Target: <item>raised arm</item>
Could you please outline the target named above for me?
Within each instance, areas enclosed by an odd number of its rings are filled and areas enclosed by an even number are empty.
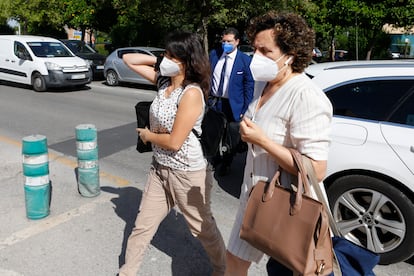
[[[157,72],[156,71],[154,67],[155,64],[157,60],[157,58],[153,56],[145,54],[135,53],[127,53],[129,54],[124,54],[122,58],[126,65],[130,68],[135,72],[140,75],[154,84],[156,83]]]

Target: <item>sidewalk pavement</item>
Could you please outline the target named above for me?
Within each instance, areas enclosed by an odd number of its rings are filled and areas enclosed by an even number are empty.
[[[0,275],[115,275],[118,265],[117,256],[122,245],[122,222],[116,215],[109,219],[106,214],[114,214],[111,200],[113,194],[102,192],[99,196],[92,198],[85,198],[78,193],[75,169],[77,165],[76,159],[49,150],[49,174],[52,189],[51,196],[50,213],[47,217],[37,220],[30,220],[26,216],[24,184],[25,180],[22,173],[22,163],[21,146],[19,142],[0,137],[0,148],[1,171],[0,180],[0,194],[4,197],[0,201],[0,221],[1,225],[0,240]],[[127,180],[106,174],[100,176],[101,187],[110,187],[129,184]],[[112,241],[108,244],[106,239],[110,236]]]
[[[47,276],[51,275],[72,276],[116,275],[119,265],[123,262],[126,240],[133,226],[143,187],[142,183],[100,171],[101,194],[92,198],[83,197],[78,193],[76,175],[77,159],[71,156],[67,156],[49,149],[49,175],[52,187],[50,213],[47,217],[36,220],[26,218],[24,182],[22,171],[21,143],[0,135],[0,193],[3,197],[0,201],[0,276]],[[146,252],[142,266],[138,275],[172,275],[177,276],[210,275],[211,269],[205,253],[199,242],[192,237],[180,213],[171,212],[159,227],[158,231]],[[237,206],[237,199],[231,197],[217,186],[212,193],[213,211],[225,241],[228,239]],[[252,266],[249,275],[264,275],[265,259],[260,264]]]

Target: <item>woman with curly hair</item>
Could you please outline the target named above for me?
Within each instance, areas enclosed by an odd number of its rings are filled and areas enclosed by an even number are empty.
[[[159,64],[155,57],[143,54],[124,54],[123,61],[133,70],[154,83],[158,84],[159,90],[150,108],[150,128],[137,128],[138,133],[143,142],[150,142],[153,150],[153,160],[133,230],[128,239],[126,251],[125,264],[120,268],[119,276],[136,276],[145,251],[161,222],[173,207],[177,206],[181,211],[193,235],[199,239],[211,261],[214,276],[224,275],[225,267],[225,244],[214,219],[210,206],[211,181],[206,181],[206,160],[203,155],[202,147],[197,137],[192,132],[192,128],[201,134],[201,123],[204,115],[205,101],[210,89],[210,70],[208,57],[198,36],[192,33],[177,31],[170,34],[166,39],[165,54]]]
[[[269,12],[252,20],[247,33],[255,49],[250,67],[253,77],[256,82],[254,96],[252,101],[240,125],[241,138],[248,143],[248,151],[240,197],[240,203],[227,248],[227,264],[226,275],[242,276],[247,274],[251,262],[259,262],[264,254],[239,237],[241,225],[250,192],[255,183],[261,180],[270,181],[280,165],[286,172],[295,175],[297,171],[288,148],[294,148],[311,159],[319,182],[324,178],[326,171],[328,152],[330,141],[330,127],[332,116],[332,105],[321,89],[314,85],[304,72],[311,60],[315,37],[313,31],[300,16],[292,13],[277,13]],[[286,174],[282,184],[287,185],[289,176]]]

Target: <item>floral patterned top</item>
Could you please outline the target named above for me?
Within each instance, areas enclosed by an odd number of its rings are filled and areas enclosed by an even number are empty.
[[[199,133],[201,133],[201,124],[203,117],[205,106],[203,92],[198,84],[193,84],[187,85],[185,88],[181,87],[175,89],[167,98],[165,93],[169,83],[165,83],[160,87],[157,95],[150,108],[150,130],[155,133],[170,133],[173,127],[180,100],[189,88],[195,88],[200,92],[203,97],[203,111],[198,118],[193,128]],[[191,131],[182,146],[178,151],[168,150],[152,143],[153,155],[156,162],[164,166],[174,169],[185,171],[193,171],[205,168],[207,163],[204,157],[201,145],[197,137]]]

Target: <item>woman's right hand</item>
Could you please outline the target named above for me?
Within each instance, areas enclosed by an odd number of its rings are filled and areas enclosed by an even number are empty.
[[[253,144],[260,145],[261,142],[265,136],[265,134],[261,128],[256,124],[252,121],[246,117],[243,117],[242,121],[240,123],[240,131],[241,139],[246,142]]]

